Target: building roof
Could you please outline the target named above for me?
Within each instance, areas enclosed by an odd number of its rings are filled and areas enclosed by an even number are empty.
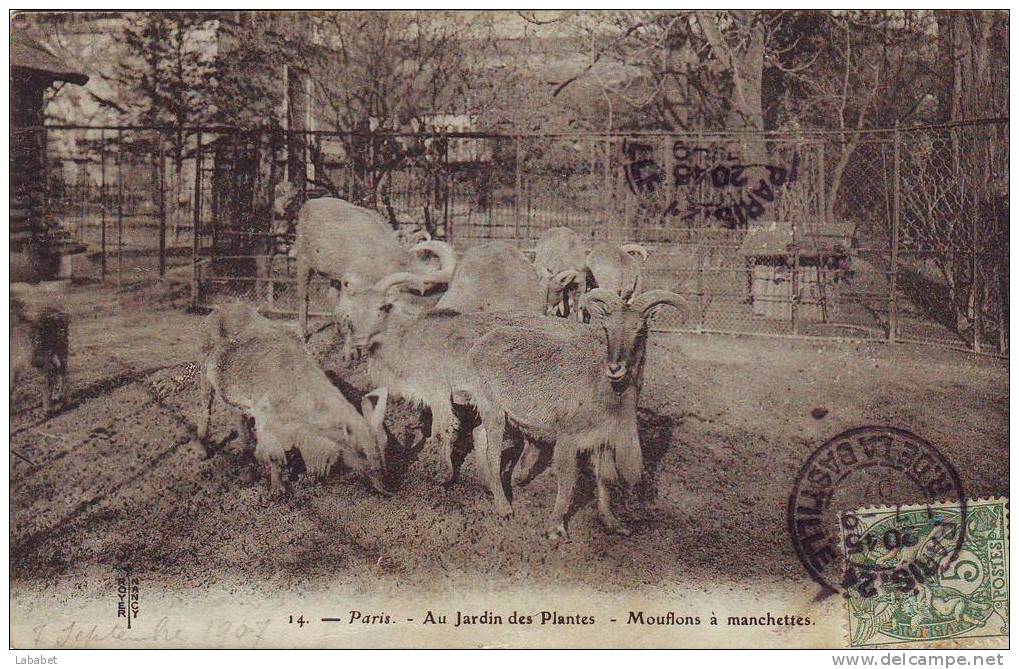
[[[90,77],[77,71],[59,56],[37,39],[22,32],[16,32],[11,35],[10,64],[12,69],[20,68],[45,75],[56,81],[64,81],[81,85],[85,84]]]
[[[841,255],[847,255],[852,245],[853,225],[844,221],[797,227],[795,236],[792,222],[773,222],[751,225],[748,229],[740,248],[742,255],[762,257],[790,255],[798,249],[800,257],[811,257]]]

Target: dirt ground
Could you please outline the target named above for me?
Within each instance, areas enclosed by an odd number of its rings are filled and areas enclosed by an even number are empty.
[[[691,335],[652,335],[639,419],[650,483],[620,511],[636,531],[629,539],[607,535],[598,523],[588,487],[570,524],[572,542],[555,545],[542,537],[555,494],[554,475],[545,471],[527,487],[514,490],[514,518],[497,519],[469,454],[461,482],[448,491],[438,485],[436,454],[410,447],[415,415],[399,402],[392,403],[387,423],[399,442],[389,446],[397,495],[387,500],[373,493],[362,480],[342,472],[318,483],[299,476],[285,500],[270,499],[264,476],[246,459],[223,450],[203,460],[193,439],[199,400],[194,373],[201,316],[185,313],[185,290],[152,284],[119,290],[80,286],[55,295],[72,314],[71,395],[67,406],[49,419],[42,414],[37,387],[18,388],[12,397],[10,495],[11,576],[16,586],[68,582],[91,573],[108,574],[127,564],[153,582],[203,587],[229,576],[284,589],[315,583],[342,584],[354,590],[491,578],[521,584],[577,584],[613,591],[700,580],[738,582],[753,578],[809,583],[786,532],[786,504],[798,468],[819,444],[847,428],[883,423],[908,429],[931,441],[958,469],[968,497],[1008,494],[1008,363],[930,347]],[[338,385],[352,400],[368,389],[362,368],[344,369],[328,332],[318,335],[314,345],[326,369],[336,371]],[[233,416],[220,404],[214,419],[214,438],[226,442],[234,428]]]

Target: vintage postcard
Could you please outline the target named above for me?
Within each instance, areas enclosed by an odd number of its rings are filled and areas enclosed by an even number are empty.
[[[1007,10],[658,10],[152,11],[10,12],[9,491],[10,645],[12,649],[605,648],[901,650],[1009,647],[1009,14]]]

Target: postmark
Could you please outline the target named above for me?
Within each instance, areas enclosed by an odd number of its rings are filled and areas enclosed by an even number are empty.
[[[861,509],[841,514],[841,543],[846,559],[845,590],[846,640],[849,647],[875,647],[897,645],[933,645],[965,647],[1008,635],[1008,500],[1002,498]],[[959,536],[965,537],[960,548],[953,557],[952,547]]]
[[[956,469],[934,446],[919,436],[901,428],[886,426],[864,426],[846,431],[828,440],[811,454],[800,469],[790,494],[787,512],[788,530],[798,557],[814,581],[821,585],[823,596],[843,591],[845,554],[840,541],[839,514],[846,510],[883,505],[890,506],[921,503],[930,505],[943,500],[960,500],[960,532],[947,545],[947,561],[953,560],[961,548],[965,532],[965,495]]]

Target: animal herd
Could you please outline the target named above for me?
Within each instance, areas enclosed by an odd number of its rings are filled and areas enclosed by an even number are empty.
[[[398,238],[379,214],[338,199],[323,198],[306,201],[298,215],[295,249],[300,300],[298,330],[262,317],[250,303],[221,306],[208,317],[202,350],[205,391],[199,425],[199,439],[207,445],[214,397],[218,396],[241,413],[242,444],[253,444],[255,458],[269,469],[272,492],[283,492],[282,468],[290,451],[299,451],[309,473],[323,475],[339,462],[366,477],[377,491],[387,496],[386,451],[389,440],[383,421],[389,397],[397,397],[422,410],[422,425],[431,424],[425,446],[439,453],[441,484],[451,485],[459,475],[453,456],[455,443],[473,443],[475,458],[500,517],[513,515],[501,466],[505,444],[521,446],[509,483],[523,486],[536,474],[540,461],[550,460],[559,486],[546,531],[551,538],[568,538],[567,521],[584,455],[593,467],[599,516],[607,531],[625,535],[630,531],[611,511],[610,486],[619,480],[631,487],[641,480],[643,468],[637,421],[637,404],[642,382],[649,319],[666,305],[686,310],[682,296],[665,290],[642,291],[642,264],[648,252],[636,244],[587,246],[579,234],[565,227],[549,229],[537,244],[533,263],[516,247],[498,240],[474,246],[459,256],[443,241]],[[343,397],[304,346],[308,336],[308,286],[315,273],[329,277],[336,325],[344,339],[343,356],[364,356],[373,391],[364,397],[360,412]]]

